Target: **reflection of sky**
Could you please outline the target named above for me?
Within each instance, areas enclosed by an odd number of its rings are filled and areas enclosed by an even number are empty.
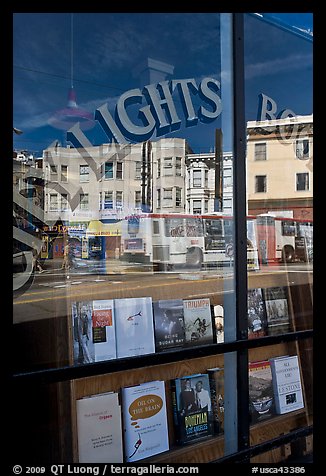
[[[222,81],[222,90],[228,86],[228,73],[221,72],[219,15],[210,13],[130,13],[79,13],[73,15],[73,80],[78,106],[92,113],[106,102],[111,113],[118,98],[125,91],[144,86],[134,70],[148,57],[172,65],[174,69],[172,75],[167,75],[166,79],[196,78],[197,85],[203,77],[213,77]],[[23,135],[14,137],[14,147],[40,153],[56,139],[65,145],[65,132],[50,126],[48,121],[56,111],[66,107],[68,91],[71,84],[71,15],[64,13],[20,13],[14,15],[14,126],[24,131]],[[298,114],[311,114],[311,43],[287,32],[265,24],[253,17],[246,16],[246,31],[247,119],[255,119],[257,114],[258,95],[261,91],[272,97],[283,108],[290,108]],[[214,146],[214,130],[221,125],[219,118],[210,124],[202,124],[186,129],[184,125],[184,115],[180,113],[183,124],[181,129],[168,135],[186,138],[195,152],[211,151]],[[93,129],[84,133],[93,145],[109,140],[98,124]],[[181,108],[176,91],[173,95],[177,108]],[[201,104],[199,98],[195,97],[193,101],[196,110]],[[230,144],[225,144],[224,150],[230,150]]]

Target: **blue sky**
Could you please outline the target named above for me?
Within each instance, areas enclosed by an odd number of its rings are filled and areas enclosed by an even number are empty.
[[[198,83],[204,77],[214,77],[220,81],[225,91],[229,86],[229,75],[227,71],[221,71],[219,14],[191,13],[182,14],[166,13],[113,13],[75,13],[22,13],[14,14],[13,62],[14,66],[14,126],[24,131],[20,136],[14,135],[14,148],[26,149],[38,154],[56,140],[65,145],[65,131],[52,126],[49,121],[57,111],[66,108],[68,93],[72,80],[77,97],[78,106],[92,115],[96,109],[104,104],[112,111],[120,95],[129,89],[144,87],[135,71],[148,57],[173,66],[173,73],[165,79],[195,78]],[[247,119],[256,119],[257,97],[260,92],[273,96],[281,108],[292,108],[296,114],[312,113],[310,92],[312,76],[311,44],[303,39],[248,16],[246,20],[247,29],[246,70]],[[195,151],[207,151],[214,146],[214,129],[221,126],[217,119],[216,123],[181,130],[174,134],[188,139]],[[274,17],[285,23],[299,28],[312,29],[312,14],[301,13],[263,14],[269,18]],[[92,144],[106,142],[108,138],[97,123],[94,128],[85,132]],[[200,106],[197,96],[193,104]]]

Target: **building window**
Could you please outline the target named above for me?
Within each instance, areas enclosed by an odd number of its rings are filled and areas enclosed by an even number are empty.
[[[164,158],[164,166],[163,164],[164,170],[164,176],[172,176],[173,174],[173,170],[172,157],[166,157],[168,158]]]
[[[266,175],[260,175],[255,177],[255,192],[258,193],[266,192],[267,190],[267,179]]]
[[[163,191],[163,206],[172,206],[172,199],[173,197],[172,188],[164,188]]]
[[[113,209],[113,192],[111,191],[105,191],[104,194],[104,209]]]
[[[296,157],[299,159],[305,159],[309,158],[309,141],[308,139],[304,139],[302,140],[297,140],[296,143]]]
[[[175,160],[176,176],[181,176],[182,174],[182,157],[176,157]]]
[[[208,213],[208,201],[206,198],[204,201],[204,213]]]
[[[181,207],[182,205],[182,189],[178,187],[176,187],[176,196],[175,203],[176,207]]]
[[[193,214],[201,214],[202,212],[201,204],[201,200],[193,200]]]
[[[102,192],[99,192],[99,210],[102,210]]]
[[[61,197],[61,210],[64,211],[68,210],[68,195],[66,194],[62,194]]]
[[[297,173],[296,176],[296,190],[299,191],[308,191],[309,189],[309,173]]]
[[[89,182],[89,166],[87,165],[80,165],[80,170],[79,174],[80,178],[80,182]]]
[[[105,165],[105,179],[113,179],[113,162],[106,162]]]
[[[202,186],[202,178],[201,169],[195,169],[197,170],[193,170],[193,187],[196,188],[201,188]]]
[[[68,182],[68,166],[66,165],[61,165],[61,182],[66,182],[64,183]]]
[[[135,164],[135,179],[141,179],[141,161],[136,161]]]
[[[123,207],[123,192],[121,191],[116,191],[116,208],[118,209],[122,209]]]
[[[157,160],[157,177],[160,177],[161,175],[161,160],[159,157]]]
[[[161,207],[161,191],[159,188],[157,191],[157,208],[160,209]]]
[[[88,210],[89,208],[89,198],[88,194],[80,194],[80,209],[83,210]]]
[[[56,165],[52,165],[48,166],[50,167],[50,180],[53,182],[58,180],[58,176],[57,167]]]
[[[122,179],[123,177],[123,163],[121,162],[117,162],[116,177],[118,179]]]
[[[139,208],[140,210],[141,206],[141,191],[135,191],[135,208]]]
[[[266,160],[267,157],[266,152],[267,147],[266,143],[256,143],[255,146],[255,160],[258,161],[262,160]]]
[[[58,209],[58,195],[56,194],[50,194],[49,199],[49,210],[52,211],[57,211]]]

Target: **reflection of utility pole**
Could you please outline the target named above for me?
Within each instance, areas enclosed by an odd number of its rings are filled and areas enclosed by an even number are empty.
[[[216,129],[215,134],[215,185],[214,208],[214,212],[223,212],[223,164],[222,141],[222,133],[221,129]]]
[[[141,184],[141,201],[142,211],[148,212],[152,211],[152,180],[151,173],[152,175],[151,159],[151,155],[152,147],[150,141],[147,141],[142,144],[142,151]]]

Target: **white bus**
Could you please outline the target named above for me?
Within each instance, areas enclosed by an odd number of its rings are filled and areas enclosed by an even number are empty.
[[[221,266],[231,266],[233,262],[234,249],[233,242],[233,217],[217,214],[202,215],[178,214],[151,214],[134,215],[124,218],[122,225],[121,248],[122,258],[126,260],[157,265],[158,269],[170,270],[184,266],[201,269],[202,265]],[[247,254],[248,269],[258,269],[258,253],[256,239],[254,219],[248,218],[247,223],[248,238],[247,242],[248,256]]]

